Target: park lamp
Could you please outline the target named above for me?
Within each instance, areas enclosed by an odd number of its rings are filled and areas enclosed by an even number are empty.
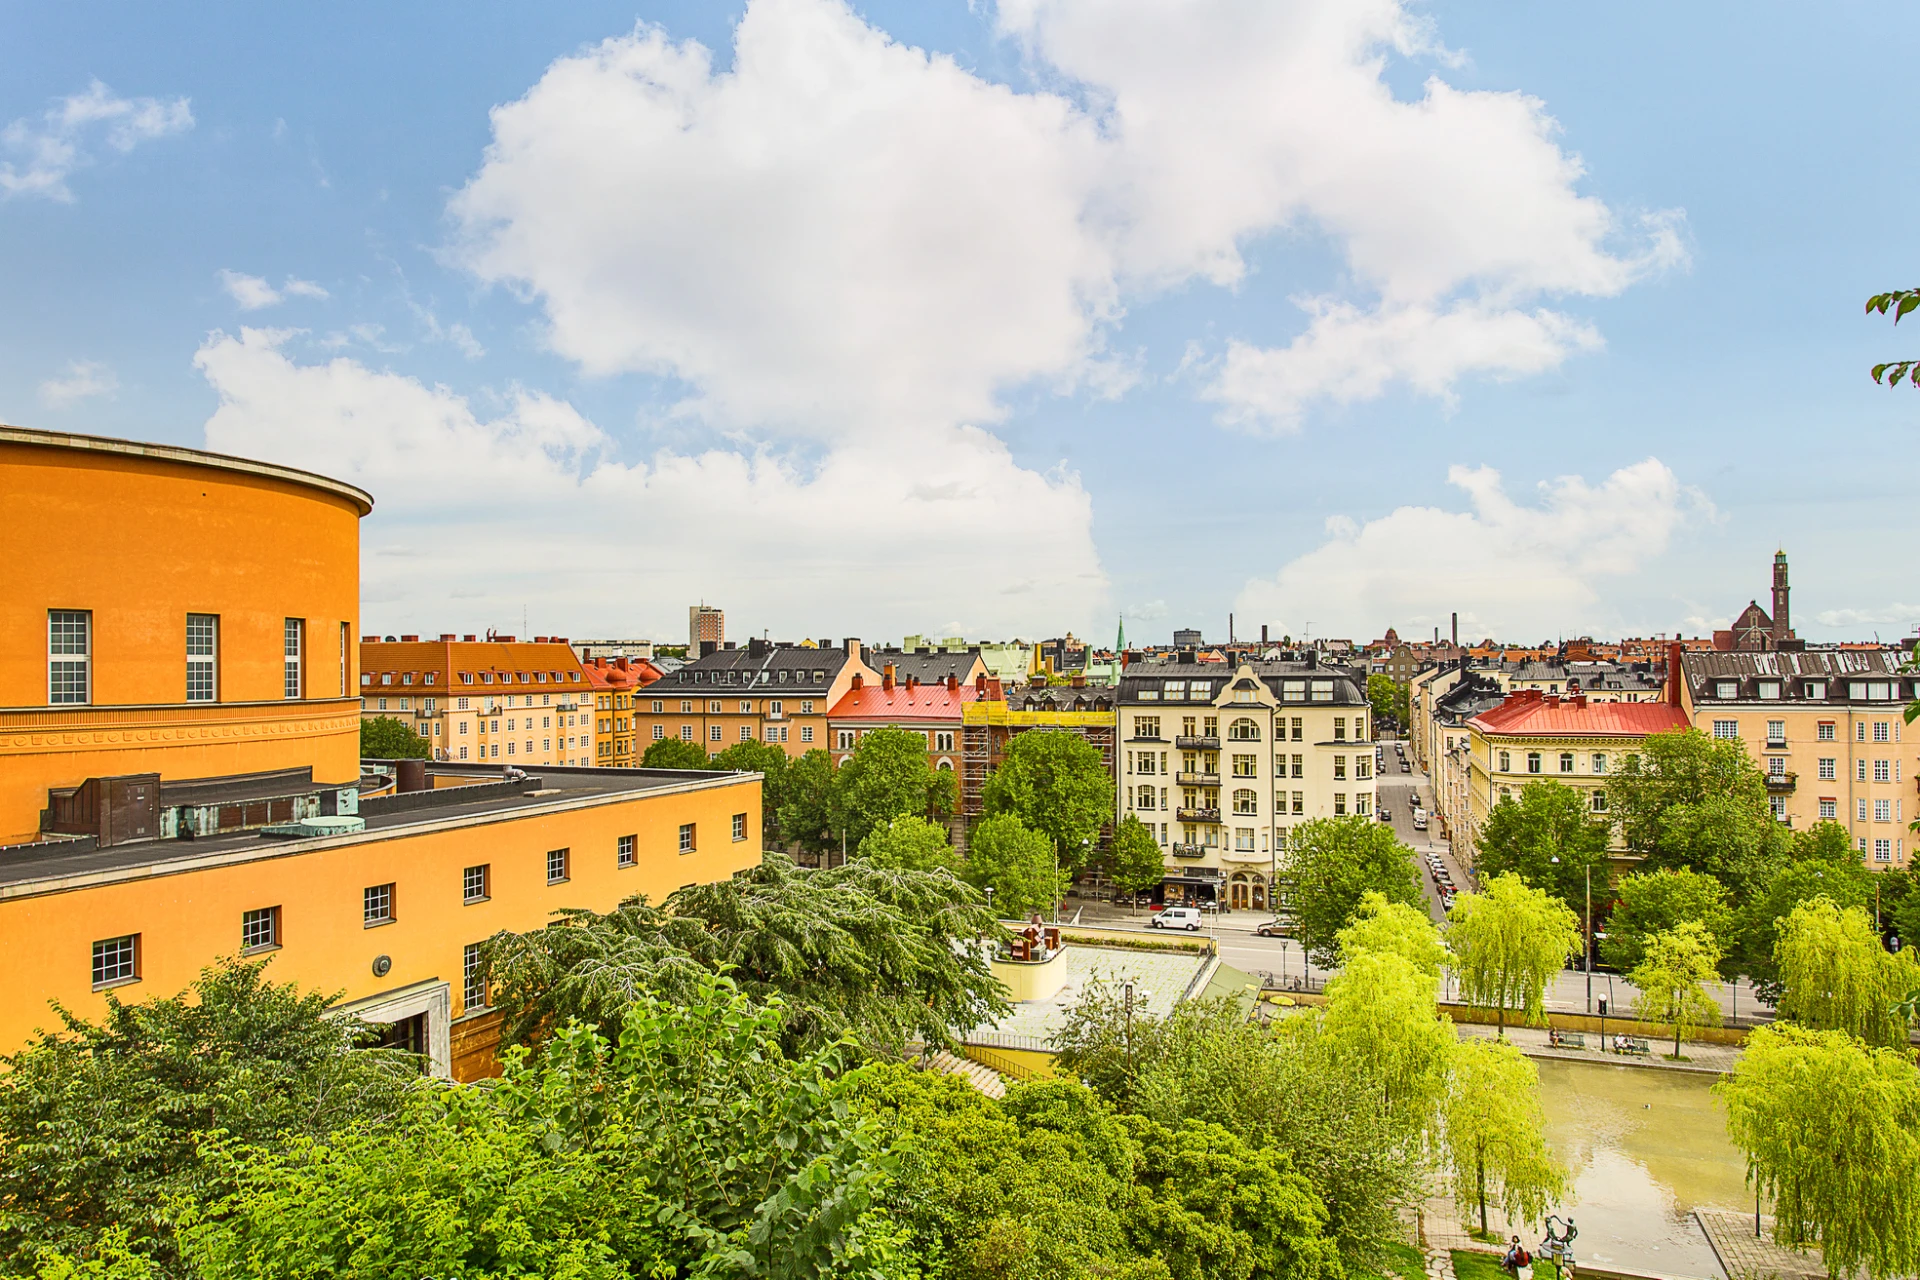
[[[1594,960],[1591,889],[1591,862],[1584,867],[1585,889],[1585,931],[1583,951],[1583,967],[1586,978],[1586,1009],[1590,1015],[1593,1011],[1592,976]],[[1553,855],[1550,859],[1551,864],[1558,865],[1561,861],[1558,855]]]

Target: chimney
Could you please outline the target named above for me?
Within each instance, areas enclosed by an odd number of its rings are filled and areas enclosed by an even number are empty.
[[[988,677],[984,672],[976,676],[975,684],[976,698],[985,698],[987,691],[987,685]]]
[[[909,674],[906,682],[906,686],[910,692],[917,689],[919,683],[916,675]]]
[[[945,682],[947,690],[950,695],[957,693],[958,685],[958,680],[956,675],[950,673]],[[984,684],[984,675],[980,679]]]
[[[893,663],[886,663],[883,667],[882,689],[889,693],[895,688],[895,675],[896,669]]]
[[[1086,675],[1082,672],[1075,672],[1071,678],[1071,687],[1078,689],[1082,689],[1086,687]]]
[[[1230,611],[1229,618],[1229,645],[1233,644],[1235,639],[1234,628],[1234,615]]]
[[[1677,639],[1670,642],[1668,654],[1667,689],[1669,704],[1678,707],[1683,705],[1683,680],[1682,657],[1684,650],[1682,643]]]
[[[1577,709],[1584,709],[1587,705],[1587,699],[1585,694],[1576,692],[1567,700],[1570,705]]]
[[[454,641],[456,637],[453,633],[441,633],[438,639],[442,642],[449,642]]]
[[[1268,624],[1262,624],[1261,629],[1261,643],[1263,648],[1269,643],[1268,630]]]
[[[464,634],[462,638],[464,642],[476,642],[478,637],[474,634]]]
[[[622,655],[617,660],[617,668],[624,672],[630,670],[630,661],[629,657]]]
[[[412,793],[428,790],[426,761],[418,759],[404,759],[396,762],[396,792],[401,793]]]
[[[534,643],[543,644],[548,643],[550,638],[546,636],[536,636],[532,639]]]
[[[703,639],[699,643],[699,652],[698,657],[702,659],[715,653],[719,649],[716,641]]]
[[[400,638],[401,642],[411,643],[415,643],[419,641],[419,636],[415,634],[408,635],[404,633]]]
[[[1458,637],[1458,614],[1455,610],[1451,615],[1451,642],[1456,648],[1459,644]]]
[[[373,635],[361,635],[361,643],[376,643],[380,641],[380,637],[377,634]]]
[[[857,672],[852,676],[850,687],[854,691],[859,691],[863,686],[863,676]]]

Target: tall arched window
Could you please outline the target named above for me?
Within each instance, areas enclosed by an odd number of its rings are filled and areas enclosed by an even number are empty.
[[[1150,810],[1154,809],[1155,792],[1152,786],[1143,785],[1138,788],[1136,808],[1144,810]]]
[[[1252,789],[1243,789],[1233,791],[1233,810],[1234,814],[1249,815],[1257,813],[1257,792]]]
[[[1258,724],[1252,719],[1243,717],[1235,720],[1229,726],[1229,738],[1234,740],[1247,741],[1259,740],[1261,735]]]

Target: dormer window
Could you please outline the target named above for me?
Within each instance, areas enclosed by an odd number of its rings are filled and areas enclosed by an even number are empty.
[[[1758,696],[1762,699],[1778,699],[1781,695],[1781,684],[1778,680],[1770,681],[1763,680],[1758,683]]]
[[[1736,699],[1739,695],[1739,681],[1716,681],[1715,690],[1715,697],[1722,699]]]
[[[466,671],[462,671],[458,673],[461,683],[465,684],[469,684],[473,683],[473,673]]]
[[[411,685],[413,682],[413,672],[402,673],[401,680],[402,685]]]
[[[1815,680],[1806,682],[1804,686],[1804,697],[1811,699],[1824,699],[1826,695],[1826,682]]]
[[[388,672],[381,674],[380,681],[382,685],[392,685],[392,673]]]
[[[437,672],[425,672],[422,682],[426,685],[431,686],[436,684]]]

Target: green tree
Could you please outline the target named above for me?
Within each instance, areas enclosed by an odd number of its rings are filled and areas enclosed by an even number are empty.
[[[905,815],[873,828],[861,842],[858,852],[860,859],[874,867],[922,872],[945,871],[958,874],[962,867],[961,857],[951,844],[946,827],[915,815]]]
[[[1477,1210],[1482,1235],[1488,1232],[1487,1210],[1490,1203],[1510,1219],[1538,1220],[1565,1193],[1566,1177],[1547,1145],[1536,1067],[1508,1042],[1473,1038],[1459,1042],[1454,1060],[1451,1087],[1445,1106],[1445,1140],[1455,1198],[1463,1213]]]
[[[685,770],[707,770],[713,766],[704,747],[699,744],[679,738],[662,738],[649,744],[642,756],[641,766],[647,768]]]
[[[1780,1016],[1814,1029],[1843,1031],[1873,1046],[1905,1048],[1908,1038],[1908,1020],[1893,1010],[1920,981],[1920,969],[1909,954],[1891,956],[1883,949],[1869,913],[1855,906],[1843,909],[1829,898],[1817,897],[1796,907],[1780,927],[1775,957],[1782,989],[1778,1005]]]
[[[1507,874],[1484,880],[1481,892],[1458,894],[1451,911],[1446,937],[1464,1001],[1496,1008],[1500,1038],[1504,1038],[1505,1013],[1510,1009],[1520,1010],[1528,1022],[1542,1019],[1545,987],[1564,967],[1580,946],[1579,922],[1573,912],[1546,891],[1530,888],[1518,876]]]
[[[1885,315],[1892,309],[1894,325],[1920,305],[1920,289],[1901,289],[1873,295],[1866,301],[1865,313]],[[1872,366],[1870,372],[1875,383],[1897,388],[1904,378],[1910,378],[1913,386],[1920,388],[1920,360],[1908,359],[1878,363]],[[1920,660],[1920,646],[1916,646],[1916,658]]]
[[[1594,885],[1604,903],[1609,873],[1607,852],[1611,836],[1611,823],[1591,813],[1586,793],[1554,780],[1528,782],[1517,799],[1507,796],[1494,806],[1478,837],[1476,873],[1482,877],[1512,872],[1532,886],[1547,890],[1577,912],[1584,911],[1588,884]]]
[[[1681,1043],[1697,1027],[1719,1024],[1721,1013],[1717,1002],[1706,991],[1703,984],[1717,977],[1721,948],[1711,933],[1698,921],[1683,921],[1669,931],[1650,937],[1645,944],[1641,962],[1628,977],[1639,992],[1635,1012],[1642,1021],[1672,1027],[1674,1038],[1673,1060],[1681,1060]]]
[[[771,840],[781,839],[779,813],[785,798],[785,783],[789,760],[787,753],[780,747],[756,741],[735,743],[716,754],[707,767],[718,770],[763,774],[762,791],[763,836]]]
[[[1323,1032],[1332,1049],[1357,1072],[1375,1085],[1388,1116],[1422,1141],[1434,1134],[1457,1039],[1452,1019],[1435,1014],[1438,978],[1396,950],[1343,949],[1343,968],[1327,985]]]
[[[1798,905],[1818,897],[1827,897],[1842,907],[1872,907],[1877,886],[1876,874],[1862,866],[1844,827],[1830,821],[1793,834],[1786,858],[1772,867],[1762,882],[1742,895],[1733,915],[1731,956],[1726,969],[1748,974],[1762,998],[1776,1004],[1780,993],[1779,974],[1775,959],[1779,927]]]
[[[1292,879],[1290,902],[1301,942],[1316,964],[1331,965],[1337,953],[1338,933],[1354,920],[1364,895],[1375,891],[1388,901],[1413,905],[1423,902],[1411,852],[1388,827],[1361,815],[1311,820],[1293,828],[1287,869]]]
[[[1064,894],[1065,875],[1056,868],[1054,848],[1045,835],[1027,828],[1016,814],[1004,813],[980,820],[969,833],[965,878],[979,890],[993,889],[993,908],[1001,917],[1014,918],[1053,908]]]
[[[1123,818],[1116,829],[1108,857],[1108,872],[1117,890],[1134,897],[1159,885],[1166,875],[1162,853],[1153,833],[1136,817],[1130,814]]]
[[[1920,1078],[1908,1052],[1866,1047],[1846,1033],[1777,1024],[1755,1029],[1731,1075],[1714,1088],[1726,1110],[1728,1135],[1747,1158],[1750,1184],[1774,1200],[1775,1238],[1782,1243],[1818,1243],[1830,1275],[1854,1275],[1863,1270],[1876,1280],[1920,1273],[1920,1183],[1913,1174],[1920,1165]]]
[[[865,734],[840,769],[835,781],[845,819],[847,839],[856,845],[872,830],[900,816],[941,817],[952,811],[952,774],[934,769],[929,763],[926,740],[920,732],[888,727]]]
[[[812,854],[823,855],[840,848],[845,820],[840,791],[836,783],[837,774],[830,753],[816,747],[788,765],[783,775],[782,794],[778,817],[779,826],[784,838],[797,842],[802,849]]]
[[[1363,894],[1352,923],[1338,933],[1337,939],[1343,964],[1366,952],[1397,954],[1437,983],[1448,958],[1447,950],[1431,919],[1423,909],[1400,902],[1391,902],[1376,890]]]
[[[430,742],[416,733],[410,725],[389,715],[362,719],[360,723],[361,735],[360,755],[364,759],[429,759],[432,753]]]
[[[214,1159],[205,1141],[217,1132],[236,1145],[323,1138],[356,1122],[382,1120],[397,1111],[406,1083],[418,1074],[418,1060],[396,1052],[360,1050],[371,1032],[367,1025],[328,1013],[337,997],[266,981],[265,964],[223,960],[208,968],[181,995],[129,1004],[108,993],[103,1021],[90,1024],[55,1005],[62,1026],[0,1061],[0,1268],[31,1269],[37,1250],[50,1247],[75,1257],[98,1256],[107,1228],[124,1228],[138,1251],[170,1266],[175,1255],[174,1216],[180,1204],[229,1190],[234,1170]]]
[[[855,1111],[847,1045],[790,1058],[779,1043],[784,1015],[776,1002],[758,1007],[725,978],[707,974],[682,1002],[643,995],[626,1009],[616,1045],[577,1022],[560,1029],[537,1061],[510,1051],[504,1077],[494,1085],[423,1088],[397,1124],[363,1127],[327,1143],[307,1142],[244,1156],[238,1190],[187,1228],[187,1254],[202,1280],[306,1280],[323,1277],[546,1275],[611,1280],[632,1276],[751,1275],[792,1279],[896,1276],[896,1229],[878,1203],[891,1165],[878,1124]]]
[[[1396,681],[1382,673],[1375,673],[1368,676],[1367,693],[1375,726],[1389,722],[1405,728],[1410,722],[1410,690],[1408,685]]]
[[[1727,902],[1726,889],[1712,876],[1682,868],[1636,873],[1625,877],[1618,886],[1618,899],[1606,923],[1606,936],[1599,944],[1600,955],[1609,964],[1626,973],[1642,962],[1648,940],[1688,922],[1700,923],[1723,947],[1734,932],[1734,915]]]
[[[532,1043],[574,1017],[605,1031],[619,1028],[628,1006],[644,992],[683,999],[710,973],[730,972],[755,999],[783,998],[787,1043],[799,1053],[850,1034],[870,1053],[899,1057],[913,1041],[951,1047],[956,1034],[1009,1011],[1004,991],[975,943],[1005,935],[977,892],[950,874],[886,869],[858,861],[821,871],[802,868],[771,852],[760,865],[719,883],[682,887],[656,909],[638,897],[605,914],[579,910],[561,912],[551,925],[522,934],[499,933],[486,944],[487,969],[508,1043]]]
[[[1063,867],[1071,876],[1085,867],[1101,828],[1114,817],[1114,782],[1098,750],[1082,736],[1066,730],[1032,730],[1013,736],[999,766],[987,780],[983,799],[987,815],[1015,813],[1028,828],[1041,832],[1052,842]]]
[[[1643,856],[1643,870],[1685,867],[1712,874],[1738,896],[1763,882],[1771,868],[1785,853],[1786,828],[1770,816],[1764,776],[1738,739],[1714,739],[1690,728],[1649,735],[1606,784],[1607,801],[1628,848]]]

